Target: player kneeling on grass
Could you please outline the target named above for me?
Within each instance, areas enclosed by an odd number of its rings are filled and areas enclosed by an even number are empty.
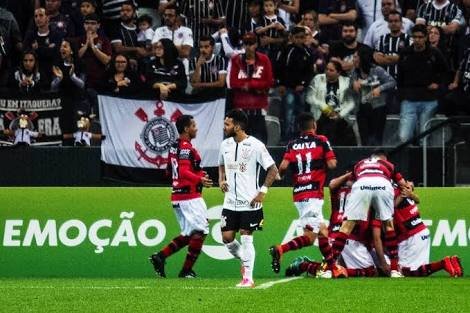
[[[208,187],[212,186],[212,181],[207,174],[200,166],[201,159],[199,154],[195,148],[191,145],[191,140],[195,138],[197,133],[197,128],[196,123],[192,116],[188,115],[182,115],[176,120],[176,125],[180,138],[171,146],[169,154],[169,169],[171,169],[172,181],[172,189],[171,200],[179,224],[181,228],[181,234],[173,239],[170,243],[157,253],[153,254],[150,259],[156,273],[162,277],[166,277],[165,270],[165,259],[178,251],[182,248],[188,245],[188,250],[184,264],[179,276],[183,278],[195,278],[196,274],[192,269],[201,251],[204,240],[209,231],[207,208],[201,194],[203,186]]]
[[[293,194],[293,200],[299,214],[299,222],[305,233],[284,244],[270,247],[269,251],[272,258],[272,269],[275,273],[279,273],[280,269],[281,255],[289,251],[300,249],[307,246],[311,246],[318,237],[319,233],[323,234],[323,238],[327,237],[327,228],[324,222],[322,211],[323,203],[323,191],[327,169],[332,169],[336,168],[337,161],[334,153],[326,137],[316,134],[316,124],[312,113],[302,113],[297,118],[298,127],[301,133],[299,137],[289,142],[287,149],[279,168],[279,173],[282,177],[289,167],[292,171],[292,178],[294,183]]]
[[[370,207],[374,206],[377,218],[382,221],[386,228],[385,240],[384,243],[389,253],[391,261],[391,277],[400,277],[404,276],[398,270],[398,248],[393,223],[393,203],[394,195],[393,188],[390,181],[392,180],[402,186],[405,182],[400,173],[396,172],[393,164],[387,161],[386,153],[382,151],[377,151],[369,157],[358,162],[354,167],[352,174],[352,178],[354,181],[349,198],[345,206],[345,219],[342,224],[339,232],[335,239],[330,253],[326,259],[328,266],[328,271],[331,271],[333,277],[338,277],[345,276],[345,269],[335,263],[345,247],[346,241],[358,222],[363,221],[367,221]]]
[[[407,182],[402,188],[395,187],[395,198],[394,223],[397,236],[398,246],[398,261],[402,273],[408,277],[419,277],[428,276],[440,270],[445,270],[452,277],[459,277],[463,276],[463,269],[461,265],[460,260],[457,256],[445,256],[442,260],[429,263],[431,242],[429,230],[422,220],[418,208],[419,199],[416,193],[413,192],[414,187],[411,182]],[[379,229],[378,233],[380,234],[380,224],[375,226]]]
[[[241,260],[242,281],[236,286],[242,288],[254,287],[253,273],[255,258],[255,250],[253,242],[253,231],[262,229],[263,217],[262,203],[268,190],[278,174],[278,170],[272,158],[263,143],[257,139],[246,134],[248,118],[242,110],[232,110],[226,116],[224,123],[224,133],[228,138],[222,142],[219,153],[219,186],[224,194],[224,202],[221,217],[221,227],[223,242],[232,255]],[[263,186],[258,189],[258,179],[260,166],[264,168],[267,172]],[[235,238],[236,232],[240,232],[241,245]]]

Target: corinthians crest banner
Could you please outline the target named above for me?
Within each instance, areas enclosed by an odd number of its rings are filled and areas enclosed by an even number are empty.
[[[164,101],[127,99],[98,95],[102,133],[107,136],[101,147],[101,158],[104,163],[111,165],[147,169],[165,169],[167,165],[167,159],[169,148],[178,136],[175,121],[181,114],[189,114],[195,117],[198,129],[197,137],[192,142],[201,154],[202,166],[207,167],[217,166],[219,144],[223,139],[223,124],[225,109],[225,98],[207,102],[187,104]]]

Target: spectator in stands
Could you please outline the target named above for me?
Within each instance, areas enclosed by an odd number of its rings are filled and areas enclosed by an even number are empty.
[[[319,16],[319,23],[322,30],[325,34],[330,40],[339,40],[342,35],[342,29],[341,25],[345,23],[353,23],[356,21],[358,14],[356,8],[356,4],[354,0],[319,0],[319,6],[318,10]]]
[[[88,15],[94,14],[96,13],[97,5],[95,0],[82,0],[81,4],[80,5],[80,13],[77,19],[77,24],[78,24],[75,30],[76,34],[76,36],[80,37],[84,35],[85,33],[82,25],[83,25],[84,21],[84,17]],[[101,28],[100,31],[102,31]]]
[[[305,111],[305,99],[304,91],[311,81],[314,75],[314,65],[317,61],[313,51],[305,46],[306,36],[306,31],[304,27],[297,26],[292,29],[290,36],[290,44],[283,50],[279,53],[274,66],[279,85],[278,91],[282,99],[282,104],[284,116],[282,128],[283,132],[284,142],[292,139],[296,132],[295,121],[296,116]]]
[[[35,27],[29,30],[25,37],[23,45],[26,49],[35,51],[37,56],[40,61],[40,71],[46,75],[49,75],[54,61],[58,55],[58,50],[63,38],[63,34],[51,29],[49,23],[49,18],[46,14],[46,10],[43,8],[37,8],[34,13],[34,19]]]
[[[307,33],[306,46],[312,49],[318,49],[321,54],[325,56],[328,55],[329,47],[328,42],[330,41],[324,35],[321,31],[318,22],[318,14],[314,11],[306,11],[302,16],[302,18],[298,26],[303,26],[307,29]]]
[[[243,53],[244,51],[242,45],[241,39],[241,35],[238,29],[234,28],[226,29],[228,28],[221,28],[218,33],[212,36],[216,39],[219,39],[222,44],[221,53],[225,58],[230,59],[234,54]]]
[[[147,50],[151,50],[151,45],[154,35],[155,32],[152,27],[152,17],[148,15],[141,15],[137,20],[137,25],[139,29],[137,36],[138,45],[141,47],[145,47]]]
[[[441,29],[435,26],[430,26],[432,27],[428,27],[428,40],[430,45],[435,48],[440,50],[442,52],[446,51],[445,50],[445,48],[441,39]]]
[[[367,45],[372,48],[376,48],[378,42],[381,36],[386,35],[390,33],[389,20],[389,15],[393,12],[394,14],[399,13],[396,8],[395,0],[382,0],[381,4],[382,6],[381,10],[383,17],[377,20],[371,25],[369,29],[365,35],[363,43]],[[411,29],[414,25],[412,21],[405,17],[401,17],[401,32],[406,34],[410,33]]]
[[[14,64],[15,58],[15,52],[18,52],[22,50],[22,40],[20,30],[17,22],[11,12],[1,7],[6,4],[2,2],[0,6],[0,35],[2,39],[3,44],[0,44],[0,86],[5,86],[7,82],[8,78],[8,74]]]
[[[132,2],[122,3],[120,14],[120,22],[119,26],[115,29],[116,31],[111,37],[111,42],[113,49],[116,54],[125,54],[128,58],[136,60],[145,57],[151,53],[144,47],[139,46],[137,39],[138,35],[138,30],[136,24],[134,23],[136,15],[134,4]]]
[[[193,88],[193,93],[202,96],[225,97],[225,84],[227,72],[227,66],[224,58],[214,54],[214,50],[215,40],[210,36],[203,35],[200,39],[199,46],[199,56],[192,59],[190,63],[190,70],[191,84]]]
[[[229,88],[233,89],[233,108],[242,109],[248,116],[249,121],[248,126],[248,133],[254,136],[266,144],[267,140],[267,133],[265,120],[265,116],[268,106],[268,92],[273,84],[273,79],[272,66],[268,56],[256,51],[257,45],[257,38],[255,33],[245,33],[242,38],[245,53],[238,54],[233,56],[230,62],[228,72],[228,80],[227,84]]]
[[[260,42],[260,51],[268,55],[270,59],[274,60],[280,48],[285,41],[285,34],[287,34],[286,30],[285,21],[276,14],[276,0],[265,0],[263,5],[264,9],[264,15],[260,23],[256,29],[256,33],[259,37]]]
[[[329,51],[330,53],[330,60],[338,62],[342,65],[342,71],[347,75],[352,71],[354,67],[353,58],[354,54],[357,50],[365,45],[357,41],[357,26],[352,23],[344,23],[342,26],[341,41],[338,41],[331,43]]]
[[[352,74],[353,84],[353,88],[358,96],[359,102],[359,106],[356,117],[361,140],[361,145],[366,146],[381,146],[382,142],[386,119],[386,94],[389,90],[393,90],[396,85],[394,78],[386,71],[381,67],[373,64],[373,50],[363,47],[358,50],[354,56],[354,61],[355,69]]]
[[[61,92],[62,105],[62,109],[60,121],[61,131],[65,133],[72,131],[74,127],[74,116],[77,111],[89,112],[89,104],[85,100],[84,94],[85,86],[85,76],[82,71],[80,62],[74,59],[74,52],[69,41],[63,40],[60,46],[60,58],[52,68],[53,78],[51,85],[51,90],[57,92]]]
[[[164,38],[154,44],[155,59],[147,67],[145,71],[146,83],[152,88],[157,91],[157,96],[161,99],[176,99],[184,93],[187,85],[187,79],[183,63],[178,58],[178,53],[177,49],[171,40]]]
[[[376,63],[386,69],[386,70],[396,81],[398,77],[398,69],[399,53],[405,48],[410,46],[410,37],[402,31],[402,17],[399,11],[391,11],[388,15],[388,25],[390,32],[387,34],[381,36],[377,42],[375,48],[374,59]],[[386,105],[388,114],[398,114],[400,111],[400,102],[398,96],[397,89],[395,88],[387,93]]]
[[[455,115],[470,115],[470,51],[467,51],[467,53],[462,60],[458,69],[452,82],[449,86],[450,94],[446,95],[442,101],[443,107],[443,111],[446,115],[450,116]]]
[[[83,63],[85,67],[85,72],[87,79],[87,87],[91,88],[95,88],[99,82],[104,78],[105,69],[111,58],[112,49],[109,40],[105,37],[98,34],[98,31],[100,27],[100,22],[98,17],[96,14],[92,14],[85,17],[84,23],[84,27],[86,35],[81,37],[79,41],[80,45],[80,48],[78,52],[78,57]]]
[[[63,40],[60,46],[60,60],[56,62],[52,69],[53,77],[54,77],[51,83],[51,91],[61,91],[64,95],[69,96],[73,99],[77,99],[81,98],[85,84],[85,76],[78,61],[74,59],[74,52],[70,42],[66,40]]]
[[[297,14],[299,13],[300,5],[300,0],[276,0],[276,4],[278,9],[278,15],[283,19],[286,24],[286,30],[290,30],[292,25],[294,25],[297,20]]]
[[[131,96],[135,95],[142,90],[143,85],[141,80],[136,71],[131,68],[129,58],[124,54],[116,54],[111,60],[108,68],[106,72],[106,78],[103,85],[101,87],[103,91],[112,93],[112,94],[120,96]]]
[[[403,15],[412,21],[416,20],[418,8],[422,5],[421,4],[425,3],[429,0],[402,0],[401,7]]]
[[[221,0],[187,0],[183,2],[182,14],[186,17],[187,25],[193,32],[195,42],[198,43],[201,35],[210,35],[216,31],[225,24],[225,11],[223,8]]]
[[[164,15],[163,14],[165,26],[160,27],[156,29],[152,42],[153,45],[164,38],[172,40],[177,49],[180,58],[190,58],[191,50],[194,45],[193,37],[193,33],[191,29],[187,27],[180,25],[177,21],[177,16],[179,12],[175,6],[170,5],[165,8]]]
[[[46,12],[49,18],[49,23],[51,31],[56,32],[60,34],[62,39],[66,37],[75,37],[75,27],[71,19],[60,12],[62,3],[62,0],[45,0],[45,6]]]
[[[428,120],[432,118],[438,106],[437,99],[437,92],[439,85],[443,83],[448,70],[446,61],[440,51],[430,46],[427,39],[428,34],[426,26],[422,25],[415,25],[412,30],[413,44],[409,47],[404,49],[400,54],[397,82],[401,100],[399,135],[400,141],[405,142],[412,138],[417,124],[419,125],[419,133],[425,132],[425,125]]]
[[[443,49],[441,50],[445,57],[449,62],[452,69],[456,63],[454,59],[456,57],[455,36],[459,29],[465,22],[463,18],[462,13],[458,5],[447,0],[432,0],[428,2],[421,4],[418,9],[416,21],[416,24],[423,24],[427,26],[436,26],[442,29],[442,34],[441,39]]]
[[[233,28],[239,30],[243,30],[249,18],[248,9],[249,3],[253,2],[249,0],[225,0],[225,4],[223,8],[225,13],[226,19],[226,28]]]
[[[358,17],[356,21],[359,27],[360,33],[361,43],[368,32],[368,31],[373,23],[379,20],[385,19],[382,13],[383,8],[383,4],[381,5],[380,0],[356,0],[356,4],[358,12]],[[395,0],[389,0],[392,1],[397,1]]]
[[[342,67],[338,61],[330,60],[326,67],[325,74],[319,74],[314,77],[307,90],[306,102],[311,106],[311,110],[317,122],[317,133],[328,137],[330,141],[333,145],[344,146],[352,146],[356,145],[356,140],[351,126],[348,121],[349,115],[353,112],[355,105],[351,88],[351,78],[341,75]]]
[[[116,32],[119,27],[120,21],[120,13],[123,2],[124,3],[132,2],[135,8],[137,5],[134,0],[102,0],[102,25],[106,36],[111,38]]]
[[[262,13],[263,1],[261,0],[250,0],[248,4],[248,10],[249,16],[244,29],[247,32],[255,32],[257,28],[261,25],[263,15]]]
[[[9,90],[15,92],[19,93],[21,95],[28,95],[35,94],[47,89],[48,84],[44,76],[40,73],[39,68],[39,64],[37,56],[33,51],[28,51],[23,54],[22,61],[18,68],[11,72],[8,84]]]

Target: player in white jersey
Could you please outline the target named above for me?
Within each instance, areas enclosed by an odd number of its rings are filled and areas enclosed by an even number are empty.
[[[221,189],[225,194],[221,222],[222,235],[224,243],[232,255],[241,260],[242,266],[242,280],[236,287],[254,287],[253,270],[255,258],[255,251],[253,241],[253,231],[262,229],[263,219],[262,203],[268,190],[278,174],[278,170],[273,159],[262,142],[255,138],[246,134],[245,130],[248,123],[248,118],[242,110],[232,110],[226,115],[224,123],[224,133],[228,138],[222,142],[219,153],[219,184]],[[258,185],[260,166],[267,171],[266,178],[262,187]],[[236,232],[240,232],[240,243],[235,238]]]

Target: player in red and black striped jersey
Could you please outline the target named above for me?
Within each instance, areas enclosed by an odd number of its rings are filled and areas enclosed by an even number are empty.
[[[345,216],[347,219],[343,222],[339,233],[337,234],[330,253],[326,260],[328,267],[332,272],[333,276],[338,276],[342,271],[341,267],[336,266],[336,261],[343,250],[349,235],[359,221],[368,221],[369,207],[374,206],[376,217],[383,222],[386,228],[386,232],[384,244],[389,252],[391,263],[391,277],[402,277],[402,275],[398,270],[398,256],[396,236],[393,225],[393,188],[390,182],[392,179],[401,186],[404,184],[404,179],[391,162],[387,161],[387,157],[384,151],[377,151],[368,158],[357,162],[352,173],[352,177],[355,181],[352,187],[351,193],[345,207]]]
[[[166,277],[164,267],[166,258],[188,245],[188,250],[184,264],[179,276],[186,278],[197,277],[192,268],[198,257],[201,251],[204,240],[209,231],[208,225],[207,208],[205,203],[201,196],[202,187],[208,187],[212,186],[212,181],[206,173],[202,169],[200,165],[201,159],[198,152],[191,144],[191,139],[195,139],[197,132],[196,122],[191,115],[182,115],[176,120],[176,125],[180,138],[171,146],[169,154],[169,169],[171,170],[172,182],[172,190],[171,199],[174,210],[181,228],[181,233],[159,252],[152,255],[150,259],[156,273],[162,277]]]
[[[405,276],[428,276],[440,270],[444,270],[448,272],[450,276],[458,277],[463,275],[463,270],[458,257],[454,256],[451,257],[447,256],[439,261],[429,263],[430,249],[430,235],[429,230],[422,220],[417,206],[419,199],[413,190],[413,185],[410,181],[402,188],[395,187],[395,200],[394,223],[397,236],[399,264],[402,272]]]
[[[306,112],[299,115],[297,118],[298,125],[301,132],[300,136],[289,142],[278,172],[281,176],[290,168],[294,185],[293,192],[293,197],[294,203],[299,213],[299,221],[304,230],[304,234],[293,239],[287,243],[273,246],[269,249],[272,257],[272,268],[275,273],[279,273],[280,269],[280,259],[282,254],[292,250],[300,249],[303,247],[312,245],[320,232],[325,234],[324,237],[327,237],[327,229],[323,221],[322,207],[323,205],[323,191],[327,170],[335,168],[337,163],[335,155],[326,136],[316,135],[316,126],[314,118],[312,114]]]
[[[369,220],[357,223],[349,236],[345,247],[341,254],[348,276],[375,276],[376,272],[373,260],[369,252],[369,249],[371,237],[369,224]],[[333,241],[338,234],[344,219],[344,209],[351,190],[351,186],[353,182],[351,179],[351,171],[347,173],[331,180],[329,185],[331,201],[331,210],[330,221],[328,229],[328,237],[324,237],[322,233],[319,236],[319,247],[321,252],[325,258],[331,253],[330,241]],[[295,259],[286,270],[286,276],[297,276],[304,272],[322,278],[331,278],[331,273],[320,267],[320,264],[305,257]]]

